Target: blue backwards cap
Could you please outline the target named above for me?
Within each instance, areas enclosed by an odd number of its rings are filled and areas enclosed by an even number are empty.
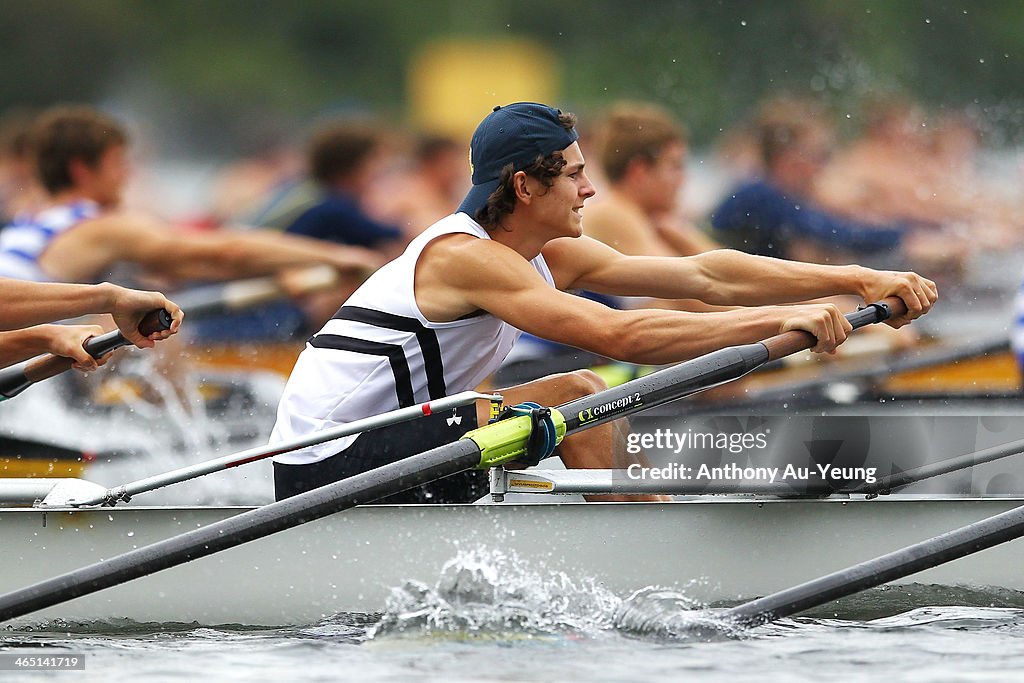
[[[488,198],[498,186],[500,174],[505,165],[512,163],[515,170],[522,170],[533,163],[538,155],[546,157],[554,152],[563,150],[577,140],[579,136],[575,129],[566,130],[559,121],[560,110],[538,103],[521,102],[495,108],[478,126],[471,140],[471,161],[473,186],[459,207],[457,212],[464,212],[475,218],[477,211],[485,205]]]

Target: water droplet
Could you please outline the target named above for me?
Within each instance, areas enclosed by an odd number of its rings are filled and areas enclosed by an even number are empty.
[[[741,20],[740,23],[743,27],[747,26],[747,22],[745,20]]]
[[[125,534],[129,537],[133,537],[135,534],[135,532],[134,531],[130,531]]]

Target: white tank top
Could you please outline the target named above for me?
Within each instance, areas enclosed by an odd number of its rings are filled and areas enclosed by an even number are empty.
[[[272,444],[287,441],[365,417],[476,388],[498,368],[522,332],[486,312],[453,321],[437,323],[427,320],[417,306],[414,294],[415,266],[425,246],[442,235],[462,233],[489,240],[488,232],[466,214],[458,212],[439,221],[415,238],[402,255],[375,272],[308,343],[296,362],[279,405],[276,425],[269,440]],[[350,446],[356,435],[274,457],[275,461],[285,464],[304,464],[322,460]],[[554,287],[553,277],[540,254],[530,262],[548,284]]]

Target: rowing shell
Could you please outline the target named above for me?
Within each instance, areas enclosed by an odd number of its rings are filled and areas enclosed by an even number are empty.
[[[700,601],[738,600],[764,595],[1023,504],[1020,498],[929,498],[893,495],[866,501],[863,497],[790,500],[717,496],[666,503],[563,503],[480,505],[383,505],[356,508],[24,617],[13,623],[24,625],[57,618],[70,622],[128,618],[139,622],[271,625],[310,624],[338,612],[380,612],[390,591],[412,579],[434,584],[444,565],[461,551],[489,548],[515,558],[543,577],[563,572],[573,577],[590,577],[622,597],[649,585],[673,587]],[[5,549],[0,555],[0,593],[247,511],[247,507],[127,507],[85,510],[0,509],[0,533]],[[1011,543],[913,576],[914,582],[1024,590],[1024,543]]]

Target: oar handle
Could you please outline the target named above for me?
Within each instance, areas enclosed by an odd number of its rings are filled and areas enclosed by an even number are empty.
[[[74,360],[68,357],[48,354],[0,371],[0,396],[11,398],[22,392],[32,384],[65,372],[73,366]],[[89,339],[83,344],[83,348],[94,358],[101,358],[116,349],[131,343],[117,330]],[[170,328],[172,321],[170,313],[163,309],[157,309],[147,314],[140,323],[138,329],[144,336]]]
[[[894,296],[865,306],[858,310],[845,315],[846,319],[850,322],[854,329],[904,315],[907,311],[906,304],[899,298]],[[769,360],[775,360],[813,347],[817,344],[817,340],[811,333],[801,330],[791,330],[765,340],[761,342],[769,351]]]
[[[200,286],[174,294],[174,299],[192,320],[201,319],[238,311],[292,296],[310,294],[336,286],[339,281],[339,272],[329,265],[320,265],[293,272],[288,277],[289,284],[286,289],[276,276],[266,276]]]

